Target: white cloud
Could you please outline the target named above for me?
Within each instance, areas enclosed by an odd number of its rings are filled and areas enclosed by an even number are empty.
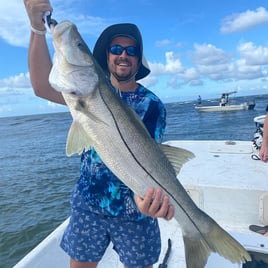
[[[268,22],[268,12],[264,7],[260,7],[255,10],[256,11],[248,10],[242,13],[234,14],[225,18],[224,19],[222,24],[221,31],[223,33],[229,33],[241,31],[245,31],[246,30],[258,26],[256,25],[267,24]]]
[[[193,61],[198,65],[207,65],[222,64],[227,63],[231,60],[231,55],[230,55],[223,50],[214,46],[215,45],[207,44],[194,44],[195,52],[194,50],[193,57]]]
[[[212,80],[222,80],[231,79],[235,80],[242,79],[246,79],[250,80],[260,78],[265,76],[262,70],[268,62],[268,47],[256,47],[253,43],[249,42],[247,43],[242,43],[237,47],[238,55],[231,55],[220,49],[214,46],[209,44],[205,44],[201,45],[197,44],[194,45],[195,49],[193,53],[193,60],[196,65],[197,72],[205,79],[208,78]]]
[[[23,0],[10,0],[6,1],[1,1],[0,6],[0,37],[4,40],[9,44],[15,46],[24,47],[28,47],[30,34],[30,24],[29,19],[26,12]],[[59,21],[68,19],[74,22],[77,26],[81,34],[90,34],[94,36],[98,35],[100,32],[107,24],[104,19],[99,17],[87,16],[80,13],[77,8],[75,11],[75,7],[79,4],[75,1],[71,0],[67,0],[63,2],[60,0],[53,0],[53,7],[55,11],[55,18]]]
[[[246,79],[250,80],[251,79],[255,79],[263,77],[263,75],[261,67],[257,65],[248,65],[245,59],[240,59],[236,61],[236,78],[239,79]]]
[[[21,0],[10,0],[6,1],[1,1],[0,10],[0,37],[7,42],[12,45],[17,46],[27,46],[29,42],[29,24],[23,1]]]
[[[159,47],[163,47],[167,46],[171,44],[171,41],[167,39],[162,39],[164,40],[160,40],[156,41],[156,46]]]
[[[157,77],[152,74],[150,75],[145,78],[144,78],[141,80],[140,81],[144,86],[149,88],[150,87],[154,86],[158,82]]]
[[[161,63],[149,63],[150,68],[153,75],[172,74],[178,73],[183,71],[183,67],[179,57],[173,52],[171,51],[165,53],[166,62],[165,64]]]
[[[231,76],[230,71],[231,73],[232,68],[232,64],[230,63],[228,64],[223,64],[205,65],[198,65],[197,68],[198,72],[204,77],[207,77],[213,80],[219,80],[224,79]]]
[[[11,96],[21,95],[21,92],[16,89],[8,87],[0,87],[0,103],[3,103],[4,98],[2,97]]]
[[[6,78],[0,80],[0,87],[20,88],[24,88],[31,87],[31,83],[29,77],[29,73],[23,74],[25,73],[20,73],[20,74]]]
[[[263,65],[268,64],[268,46],[262,47],[264,46],[256,46],[251,42],[247,42],[245,43],[241,43],[237,48],[239,53],[240,53],[241,58],[244,58],[247,64],[250,65]]]
[[[175,89],[187,84],[193,86],[199,86],[203,85],[204,81],[208,79],[212,81],[226,81],[250,80],[264,78],[268,75],[266,71],[268,60],[268,47],[256,46],[252,43],[240,43],[237,49],[237,54],[233,54],[227,53],[222,49],[210,44],[194,44],[194,51],[191,53],[193,61],[192,66],[186,67],[178,55],[171,51],[165,53],[166,63],[156,62],[149,64],[152,72],[148,79],[144,81],[151,86],[154,82],[156,84],[162,75],[168,77],[167,84],[168,86]]]
[[[186,82],[195,81],[199,80],[199,78],[200,76],[195,68],[191,67],[192,68],[184,69],[186,70],[182,73],[178,75]]]

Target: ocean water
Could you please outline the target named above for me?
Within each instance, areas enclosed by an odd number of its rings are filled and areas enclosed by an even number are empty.
[[[59,113],[55,114],[36,115],[4,118],[0,118],[0,268],[10,268],[42,240],[65,219],[69,216],[70,209],[69,200],[70,194],[79,174],[79,156],[73,156],[69,158],[65,156],[65,147],[66,137],[72,120],[69,113]],[[245,97],[237,98],[238,103],[248,100],[255,100],[256,106],[254,110],[245,111],[207,113],[198,112],[194,108],[194,102],[180,102],[167,104],[167,128],[164,140],[252,140],[255,129],[254,117],[265,114],[265,109],[268,103],[268,94],[263,96]],[[215,104],[213,100],[203,103]]]

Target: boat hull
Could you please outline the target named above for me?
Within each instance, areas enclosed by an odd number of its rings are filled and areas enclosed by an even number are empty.
[[[248,250],[260,253],[264,260],[268,255],[268,238],[249,231],[248,226],[252,224],[263,225],[268,225],[268,164],[261,161],[253,160],[251,156],[257,153],[252,145],[252,142],[246,141],[169,141],[167,144],[187,149],[193,152],[196,157],[184,165],[178,177],[192,198],[200,208],[211,216],[225,229],[233,236]],[[68,218],[64,223],[15,266],[15,268],[35,268],[52,267],[65,268],[69,267],[69,258],[59,246],[60,241],[64,230],[68,223]],[[163,261],[168,245],[168,240],[170,237],[172,244],[172,248],[168,263],[168,268],[186,268],[184,254],[184,245],[182,239],[180,227],[175,220],[167,221],[160,219],[159,222],[161,231],[162,247],[161,255],[159,261],[154,267],[156,268]],[[98,267],[99,268],[116,268],[123,267],[116,253],[112,250],[112,246],[110,245]],[[216,254],[212,254],[209,258],[206,268],[242,268],[242,265],[234,264]]]
[[[225,112],[232,111],[245,110],[249,110],[249,108],[248,104],[241,104],[239,105],[231,105],[219,106],[221,105],[213,106],[198,106],[194,107],[199,111],[204,112]]]

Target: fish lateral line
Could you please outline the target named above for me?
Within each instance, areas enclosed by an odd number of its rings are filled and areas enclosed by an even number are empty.
[[[102,93],[100,90],[100,96],[101,96],[103,101],[110,113],[113,119],[113,121],[124,144],[128,150],[128,151],[132,156],[135,160],[136,162],[144,171],[156,184],[168,194],[181,209],[192,223],[204,239],[206,241],[207,245],[209,245],[202,233],[198,227],[184,208],[176,199],[174,195],[171,193],[156,180],[142,164],[133,153],[125,139],[116,120],[115,116],[112,110],[109,106],[105,100],[102,95]],[[118,99],[118,101],[123,101],[120,99]],[[118,98],[117,96],[114,97]]]

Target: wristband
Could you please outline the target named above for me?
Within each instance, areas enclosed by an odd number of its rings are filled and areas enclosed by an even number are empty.
[[[31,25],[31,30],[32,32],[37,34],[40,35],[46,35],[46,31],[47,33],[46,29],[41,31],[36,29],[32,26]]]

